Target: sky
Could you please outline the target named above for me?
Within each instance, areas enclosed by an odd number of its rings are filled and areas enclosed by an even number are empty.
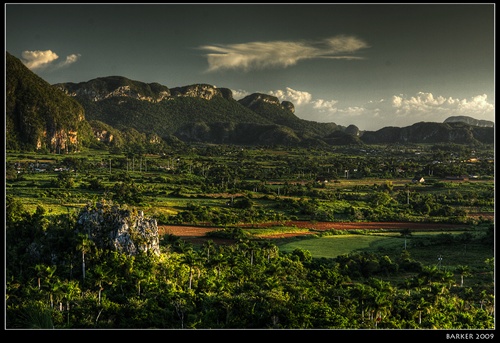
[[[388,126],[405,127],[418,122],[443,122],[447,117],[462,115],[477,119],[494,121],[495,99],[495,3],[447,4],[332,4],[325,3],[251,4],[194,4],[29,4],[5,3],[5,50],[20,60],[32,71],[50,84],[69,82],[77,83],[108,76],[120,76],[147,83],[157,82],[170,88],[202,83],[231,89],[236,100],[253,93],[265,93],[294,104],[296,116],[305,120],[334,123],[344,126],[355,125],[361,130],[374,131]]]

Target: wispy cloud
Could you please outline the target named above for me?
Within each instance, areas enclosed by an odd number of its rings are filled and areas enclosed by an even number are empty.
[[[39,49],[34,51],[23,51],[21,59],[24,64],[31,70],[37,70],[47,68],[47,67],[60,68],[66,67],[76,62],[80,58],[81,54],[72,54],[67,56],[65,60],[59,63],[53,63],[60,58],[56,53],[50,50],[40,51]]]
[[[72,54],[67,56],[65,61],[61,62],[60,67],[65,67],[70,65],[76,62],[81,56],[80,54]]]
[[[247,71],[258,69],[275,68],[284,68],[295,65],[302,60],[323,58],[330,59],[362,59],[362,57],[353,55],[359,50],[370,46],[367,43],[357,37],[341,35],[317,41],[282,41],[260,42],[253,42],[234,44],[206,45],[199,48],[210,52],[206,55],[209,66],[207,71],[211,72],[227,69],[231,69]]]
[[[362,130],[377,130],[387,126],[406,127],[418,122],[442,122],[448,117],[461,115],[481,119],[494,121],[495,105],[489,102],[485,94],[464,98],[445,97],[440,95],[436,96],[428,92],[419,92],[411,96],[401,94],[389,96],[385,99],[372,100],[358,106],[343,106],[341,100],[316,98],[311,93],[287,87],[283,90],[271,90],[263,93],[275,96],[281,101],[291,101],[295,107],[295,114],[300,118],[320,122],[332,122],[342,126],[355,125]],[[249,94],[249,92],[239,90],[240,94]]]

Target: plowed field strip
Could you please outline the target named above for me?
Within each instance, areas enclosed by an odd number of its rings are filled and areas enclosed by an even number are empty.
[[[447,224],[425,223],[393,222],[360,222],[356,223],[324,222],[319,222],[293,221],[284,223],[271,223],[261,224],[254,227],[286,226],[291,227],[305,228],[322,231],[331,229],[346,230],[367,230],[384,229],[401,230],[405,229],[416,230],[457,229],[455,228],[467,227],[467,225],[459,224]],[[193,226],[159,225],[159,231],[160,235],[166,234],[170,234],[181,237],[202,237],[208,232],[221,229],[215,227]],[[308,233],[293,233],[293,237]],[[249,228],[249,226],[241,226]]]

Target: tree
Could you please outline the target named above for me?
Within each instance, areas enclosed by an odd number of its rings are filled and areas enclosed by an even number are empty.
[[[411,237],[412,233],[410,229],[408,228],[404,229],[400,232],[400,233],[403,238],[404,236],[404,250],[406,250],[407,246],[407,238],[410,237]]]
[[[69,188],[73,188],[75,184],[75,180],[74,179],[73,174],[68,171],[63,171],[58,174],[58,175],[55,181],[54,182],[54,186],[60,188],[68,189]]]
[[[461,280],[460,283],[460,287],[463,287],[464,281],[464,277],[469,276],[471,275],[470,268],[467,266],[459,265],[455,270],[460,276]]]
[[[94,245],[92,240],[91,240],[84,234],[79,234],[79,242],[76,247],[77,251],[81,251],[82,255],[82,281],[85,281],[85,254],[89,252],[90,252],[92,246]]]
[[[111,276],[111,272],[107,266],[107,264],[101,262],[100,264],[96,265],[94,269],[93,270],[93,274],[92,276],[94,280],[96,286],[98,286],[98,303],[100,306],[101,302],[101,294],[104,289],[103,287],[103,283],[105,283],[112,284],[113,280],[109,277]]]
[[[297,248],[292,251],[292,256],[296,258],[300,261],[305,262],[310,262],[312,259],[312,255],[310,251],[299,248]]]
[[[215,245],[213,241],[214,240],[207,240],[203,245],[203,251],[206,253],[207,257],[207,262],[210,262],[210,253],[214,251],[215,249]]]
[[[7,229],[16,223],[21,221],[27,214],[22,202],[11,195],[7,195],[5,199],[6,201],[5,207],[6,213],[6,223]]]
[[[188,289],[192,289],[192,281],[194,273],[195,269],[196,270],[200,271],[199,266],[200,268],[200,262],[197,255],[196,254],[193,250],[190,250],[183,254],[183,260],[189,268],[189,280]]]
[[[39,264],[34,267],[37,272],[38,278],[38,286],[39,290],[46,289],[49,293],[50,307],[53,308],[54,306],[54,296],[58,291],[59,285],[59,281],[55,274],[57,266],[53,265],[54,266],[48,266],[43,264]]]

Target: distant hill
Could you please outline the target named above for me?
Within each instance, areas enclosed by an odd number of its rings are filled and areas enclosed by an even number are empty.
[[[403,128],[395,127],[385,127],[379,130],[375,131],[364,132],[360,138],[365,144],[416,143],[439,143],[472,144],[494,144],[494,128],[490,127],[484,127],[472,126],[462,122],[439,123],[429,122],[420,122]]]
[[[468,124],[473,126],[486,127],[494,127],[494,122],[492,121],[482,120],[478,120],[468,116],[452,116],[445,119],[444,123],[451,123],[460,122]]]
[[[176,145],[189,142],[224,144],[301,146],[308,147],[344,145],[426,143],[492,144],[494,140],[494,128],[484,121],[477,121],[469,117],[450,117],[443,123],[421,122],[404,128],[388,127],[375,131],[361,131],[352,124],[346,128],[334,123],[321,123],[301,119],[295,115],[295,109],[292,103],[267,94],[255,93],[237,101],[233,97],[231,90],[206,84],[196,84],[172,88],[156,83],[146,83],[119,76],[100,77],[86,82],[49,84],[25,67],[20,60],[6,52],[6,76],[7,96],[6,119],[6,137],[7,149],[46,149],[52,152],[64,152],[75,151],[84,146],[107,147],[121,147],[133,144],[159,144]]]
[[[320,138],[341,128],[334,123],[319,123],[300,119],[294,113],[294,105],[286,101],[281,103],[273,96],[262,94],[252,94],[238,101],[234,100],[230,89],[203,84],[197,84],[174,88],[153,84],[148,84],[116,76],[110,76],[79,83],[61,83],[54,86],[79,101],[85,109],[88,120],[95,120],[106,123],[121,130],[130,126],[141,132],[154,133],[161,137],[174,135],[185,141],[236,144],[275,144],[296,145],[304,142],[310,145],[310,139]]]

